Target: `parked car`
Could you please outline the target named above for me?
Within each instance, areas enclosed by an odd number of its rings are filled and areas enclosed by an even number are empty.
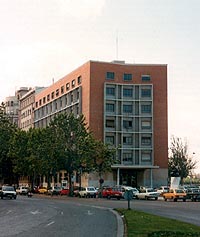
[[[97,189],[96,191],[95,187],[84,187],[86,188],[82,188],[79,192],[79,197],[92,197],[96,198],[97,194]]]
[[[69,189],[65,188],[62,188],[60,191],[60,195],[62,196],[63,195],[69,195]]]
[[[54,187],[50,187],[47,191],[46,194],[49,195],[53,196],[54,195],[60,195],[61,187],[55,186]]]
[[[187,199],[190,199],[192,201],[200,201],[200,189],[198,188],[188,188],[186,192],[187,195]]]
[[[152,188],[144,188],[140,190],[139,193],[136,194],[136,199],[144,199],[148,200],[151,199],[158,200],[158,198],[160,194],[157,192]]]
[[[115,198],[119,200],[123,198],[123,191],[121,187],[104,187],[102,191],[102,197],[105,198],[112,199],[110,198]]]
[[[39,187],[38,189],[38,193],[41,194],[43,194],[47,193],[47,188],[45,187]]]
[[[28,194],[29,188],[25,186],[20,186],[18,190],[18,194],[23,195],[27,195]]]
[[[132,191],[133,197],[134,198],[136,198],[136,194],[139,193],[139,190],[136,188],[129,186],[122,186],[122,192],[123,198],[126,191]]]
[[[170,189],[169,192],[163,194],[163,197],[165,201],[169,200],[173,200],[175,202],[178,200],[186,201],[186,197],[187,199],[186,195],[187,195],[185,191],[183,189],[179,188],[175,189]]]
[[[83,187],[75,186],[73,188],[73,194],[75,197],[79,197],[79,192],[84,189]]]
[[[167,186],[162,186],[157,189],[156,190],[160,195],[161,197],[164,193],[169,192],[169,187]]]
[[[7,197],[11,199],[14,198],[12,199],[16,199],[17,195],[17,194],[14,187],[13,186],[9,186],[5,185],[4,187],[3,185],[0,191],[0,196],[2,200],[4,197]]]

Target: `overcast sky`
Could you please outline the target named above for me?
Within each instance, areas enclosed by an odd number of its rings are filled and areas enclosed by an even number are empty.
[[[198,167],[200,173],[200,129],[199,125],[200,113],[200,82],[199,56],[200,52],[200,0],[194,0],[0,0],[0,101],[4,100],[6,96],[14,95],[16,90],[20,87],[49,86],[52,82],[52,78],[56,81],[78,67],[90,60],[111,61],[116,59],[124,60],[128,63],[149,63],[168,64],[168,86],[169,144],[171,135],[188,140],[189,155],[193,156],[195,160],[199,160]],[[118,45],[116,42],[118,37]]]

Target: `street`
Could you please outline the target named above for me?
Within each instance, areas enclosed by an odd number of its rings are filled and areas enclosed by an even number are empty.
[[[26,196],[18,196],[16,200],[10,200],[8,199],[0,200],[0,211],[1,215],[0,222],[0,236],[20,236],[24,237],[28,236],[35,237],[47,235],[48,236],[68,236],[79,237],[89,236],[101,237],[99,236],[119,237],[123,236],[123,223],[121,218],[112,210],[116,208],[128,208],[128,202],[125,200],[119,200],[111,199],[111,200],[95,198],[78,198],[62,196],[58,196],[34,195],[31,199]],[[130,208],[134,210],[138,210],[190,223],[200,226],[200,202],[193,202],[189,201],[185,202],[180,201],[176,202],[170,201],[165,202],[161,197],[158,201],[150,200],[131,200],[130,204]]]
[[[75,237],[94,236],[98,237],[102,236],[117,237],[117,219],[114,213],[106,209],[100,208],[96,208],[75,203],[68,202],[64,200],[57,201],[53,199],[40,199],[34,197],[30,198],[26,196],[18,196],[16,200],[5,199],[0,201],[0,211],[1,215],[0,222],[0,236],[16,236],[25,237],[29,236],[33,237],[48,236],[57,236],[55,237],[71,236]]]

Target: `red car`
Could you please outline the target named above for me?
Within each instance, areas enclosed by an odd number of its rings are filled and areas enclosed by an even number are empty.
[[[123,194],[121,189],[116,187],[105,187],[104,189],[103,187],[102,196],[104,198],[109,198],[107,199],[114,198],[115,198],[119,200],[123,198]]]
[[[69,189],[64,189],[64,187],[61,191],[60,189],[60,193],[61,197],[63,195],[69,195]]]

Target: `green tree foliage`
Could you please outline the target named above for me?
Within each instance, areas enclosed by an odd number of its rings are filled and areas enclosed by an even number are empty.
[[[10,183],[14,182],[13,171],[13,167],[11,158],[9,157],[10,141],[17,128],[16,127],[16,126],[11,123],[8,117],[5,113],[5,107],[3,103],[0,106],[0,181],[1,179],[3,183]]]
[[[193,161],[191,157],[188,154],[188,147],[186,142],[183,142],[181,138],[178,138],[173,136],[171,140],[170,153],[168,164],[169,177],[176,176],[180,177],[181,179],[181,184],[183,183],[183,179],[186,178],[195,167],[197,162]]]
[[[90,133],[88,131],[83,114],[77,118],[72,114],[61,113],[63,114],[58,114],[50,124],[49,127],[51,128],[53,135],[55,139],[55,143],[57,154],[61,158],[59,159],[62,164],[64,169],[67,171],[69,179],[69,187],[71,192],[72,186],[72,178],[74,171],[79,171],[81,167],[87,168],[87,158],[92,152],[90,144],[92,138]]]

